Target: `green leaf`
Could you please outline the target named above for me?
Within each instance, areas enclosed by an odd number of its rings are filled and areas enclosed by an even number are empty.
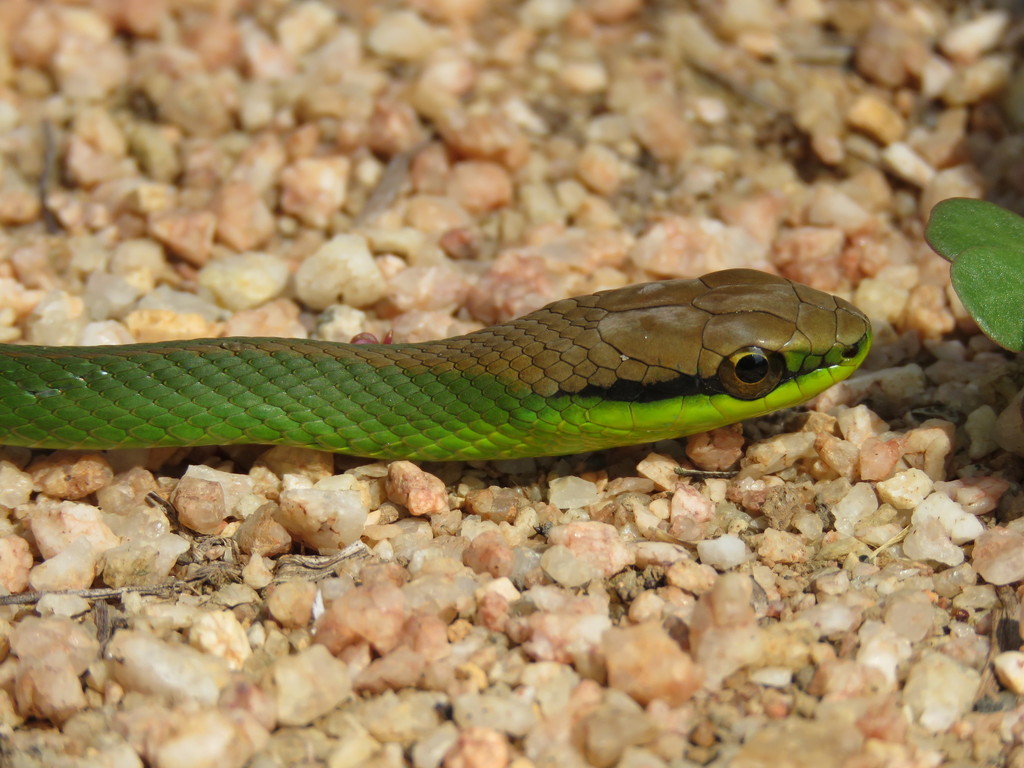
[[[926,240],[938,254],[952,262],[951,275],[953,286],[965,307],[985,334],[1005,348],[1015,351],[1024,350],[1024,218],[986,201],[958,198],[941,201],[933,208],[925,233]]]

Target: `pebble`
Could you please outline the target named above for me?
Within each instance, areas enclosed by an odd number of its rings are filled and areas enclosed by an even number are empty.
[[[976,539],[972,554],[972,565],[975,571],[990,584],[997,585],[1011,584],[1024,578],[1024,535],[1013,529],[997,526],[985,531]]]
[[[926,520],[914,525],[908,533],[902,543],[903,551],[907,557],[918,560],[935,562],[948,566],[955,566],[964,562],[965,556],[963,549],[952,542],[949,533],[941,523],[935,520]]]
[[[691,642],[694,658],[703,674],[705,688],[717,689],[729,675],[742,668],[759,665],[766,651],[765,636],[756,623],[756,618],[752,605],[754,582],[749,576],[733,573],[721,576],[710,589],[699,597],[690,622]]]
[[[575,588],[580,587],[600,577],[601,573],[599,568],[588,560],[579,557],[566,546],[556,545],[548,548],[540,558],[540,564],[545,573],[555,582],[567,588]]]
[[[24,538],[14,535],[0,536],[0,586],[12,595],[25,591],[29,584],[29,573],[33,564],[33,558],[28,543]]]
[[[831,511],[834,521],[835,530],[846,536],[853,536],[859,523],[875,513],[878,508],[878,501],[871,483],[857,483],[836,503],[832,506]]]
[[[194,702],[211,706],[216,703],[221,691],[229,681],[229,666],[219,657],[208,655],[182,644],[168,642],[144,631],[118,630],[107,647],[106,655],[112,662],[113,677],[125,690],[162,697],[175,702]]]
[[[422,60],[437,46],[437,40],[433,27],[414,11],[403,10],[383,13],[368,33],[366,43],[370,50],[383,57],[410,62]]]
[[[338,551],[358,540],[362,534],[369,512],[367,503],[360,492],[352,490],[328,490],[316,488],[296,488],[282,491],[279,498],[279,509],[274,518],[291,536],[322,553]]]
[[[1018,696],[1024,693],[1024,653],[1017,651],[1005,651],[997,655],[993,660],[993,667],[1001,683],[1009,690]]]
[[[753,555],[743,540],[737,536],[730,534],[725,534],[714,539],[697,542],[697,552],[701,562],[714,568],[719,571],[726,571],[736,567],[748,561]]]
[[[65,501],[53,506],[46,506],[34,510],[29,521],[29,526],[37,546],[43,557],[48,559],[55,556],[78,540],[83,539],[88,541],[94,554],[99,554],[117,545],[121,541],[103,520],[102,512],[94,506],[77,502]]]
[[[655,623],[647,623],[636,626],[611,629],[605,633],[603,641],[609,685],[630,695],[644,707],[657,699],[672,707],[682,705],[693,696],[701,685],[701,675],[692,658],[677,645],[661,626]],[[650,665],[650,659],[658,659],[658,665]]]
[[[437,477],[425,472],[417,465],[407,461],[396,461],[389,464],[385,490],[388,499],[407,508],[413,516],[427,516],[445,513],[449,510],[448,494],[444,482]]]
[[[91,542],[84,537],[73,541],[57,554],[34,566],[29,575],[29,584],[34,591],[47,591],[85,589],[91,586],[95,579],[97,572],[98,557]]]
[[[231,611],[203,611],[195,619],[189,628],[188,637],[190,645],[198,650],[224,659],[231,670],[240,670],[252,652],[245,630]]]
[[[934,484],[930,477],[920,469],[913,468],[896,473],[888,479],[875,483],[875,490],[880,500],[902,510],[914,509],[930,494]]]
[[[288,266],[284,260],[269,253],[247,252],[216,259],[206,264],[199,272],[199,284],[211,292],[219,305],[234,311],[254,308],[278,296],[285,288],[289,275]]]
[[[945,654],[934,652],[927,652],[911,667],[903,692],[903,700],[915,721],[932,733],[945,731],[970,710],[981,682],[981,675],[975,670],[967,667]]]
[[[964,510],[962,506],[945,494],[936,492],[929,495],[915,508],[911,519],[912,525],[917,526],[931,520],[936,521],[949,536],[954,544],[961,545],[975,540],[985,529],[983,524],[976,516]]]
[[[548,501],[559,509],[565,510],[590,506],[598,502],[599,498],[597,487],[593,482],[575,476],[568,476],[554,479],[550,481],[548,491]]]
[[[373,258],[365,238],[350,234],[336,236],[329,240],[300,264],[294,277],[296,294],[302,303],[313,309],[324,309],[340,301],[355,307],[367,306],[385,297],[387,286],[379,267]]]
[[[276,585],[268,592],[267,601],[267,609],[277,622],[286,628],[291,629],[307,626],[312,618],[314,601],[317,597],[317,588],[314,583],[305,581],[287,581]]]
[[[295,654],[283,657],[276,661],[270,671],[274,686],[278,723],[287,726],[304,726],[333,709],[352,695],[352,683],[347,665],[337,659],[322,645],[315,644]]]
[[[762,536],[757,548],[758,555],[768,564],[776,564],[780,563],[791,564],[807,562],[809,558],[808,549],[799,536],[794,534],[769,528]]]
[[[41,456],[30,464],[26,470],[32,478],[35,490],[53,498],[75,500],[83,498],[97,491],[110,483],[113,478],[113,472],[107,459],[99,453],[87,452],[59,451],[46,456]]]
[[[471,692],[455,697],[452,702],[454,722],[461,728],[478,727],[496,730],[512,737],[524,737],[536,723],[536,716],[530,703],[526,700],[489,693]]]
[[[281,173],[281,208],[312,228],[325,228],[333,216],[340,211],[346,200],[351,161],[343,156],[315,158],[302,158],[285,167]]]

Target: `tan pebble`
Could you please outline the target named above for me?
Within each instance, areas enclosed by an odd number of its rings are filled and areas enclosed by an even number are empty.
[[[631,108],[630,115],[633,132],[637,138],[651,154],[661,162],[670,164],[683,160],[693,145],[692,129],[685,119],[685,110],[670,98],[651,98]]]
[[[258,590],[264,589],[272,582],[273,576],[273,572],[271,569],[271,561],[257,553],[252,553],[248,562],[243,566],[242,573],[243,580],[245,584],[253,589]]]
[[[482,161],[466,161],[455,164],[449,185],[449,193],[468,213],[477,215],[489,212],[508,205],[511,201],[513,192],[511,180],[506,170],[497,163]]]
[[[946,31],[939,42],[940,49],[951,59],[959,63],[970,63],[978,59],[982,54],[995,47],[1001,39],[1009,22],[1009,15],[1003,10],[994,10],[979,14],[969,20],[957,24]]]
[[[214,209],[217,218],[216,233],[219,240],[237,251],[245,251],[257,248],[266,243],[274,233],[275,221],[273,214],[256,188],[246,181],[236,181],[225,184],[218,193],[214,202]]]
[[[313,228],[325,228],[333,215],[340,211],[346,200],[348,180],[351,162],[346,156],[316,158],[302,158],[285,167],[281,173],[281,206],[284,211],[293,215]]]
[[[391,583],[382,583],[359,586],[351,589],[329,603],[324,613],[316,622],[315,641],[324,645],[334,654],[339,654],[346,648],[361,642],[367,642],[379,653],[386,653],[398,645],[406,618],[406,599],[401,589]]]
[[[920,187],[924,187],[931,181],[935,174],[935,169],[908,144],[900,141],[896,141],[887,146],[882,152],[881,157],[886,168],[905,181]]]
[[[414,0],[410,4],[430,17],[453,23],[463,23],[476,18],[487,9],[490,0]]]
[[[702,684],[700,672],[689,655],[683,651],[657,623],[646,623],[635,627],[611,629],[604,635],[603,646],[605,652],[609,686],[626,692],[643,705],[660,699],[670,706],[678,706],[689,700]],[[653,657],[659,660],[657,666],[648,663]]]
[[[0,537],[0,584],[8,593],[15,594],[25,591],[28,587],[29,572],[33,564],[33,558],[27,541],[23,538],[13,535]]]
[[[281,16],[276,25],[276,35],[285,51],[294,57],[302,56],[316,47],[328,36],[336,22],[335,16],[327,5],[317,2],[303,2],[294,5]]]
[[[477,726],[469,726],[460,730],[456,741],[445,755],[442,768],[504,768],[509,765],[511,750],[507,737],[498,730]]]
[[[386,488],[388,499],[409,509],[410,513],[416,516],[427,516],[446,512],[449,508],[448,494],[444,483],[438,478],[423,471],[415,464],[405,461],[397,461],[389,464]]]
[[[13,681],[13,692],[19,713],[25,717],[37,717],[60,725],[77,712],[85,708],[87,703],[81,684],[69,661],[59,655],[45,663],[19,665],[16,676]]]
[[[324,309],[340,300],[349,305],[360,307],[374,303],[385,296],[387,286],[379,265],[374,259],[365,238],[359,235],[341,234],[328,240],[301,263],[294,278],[296,292],[299,299],[312,309]]]
[[[639,13],[643,7],[643,0],[586,0],[583,7],[599,22],[605,24],[614,24],[623,22]]]
[[[304,726],[335,708],[339,704],[350,697],[352,692],[351,678],[346,665],[334,657],[321,645],[313,645],[299,653],[278,659],[272,668],[270,673],[275,684],[278,722],[286,726]]]
[[[445,116],[438,127],[444,140],[457,153],[469,159],[494,161],[510,170],[518,169],[527,161],[530,151],[529,141],[522,131],[511,120],[497,112],[490,112],[483,114],[467,114],[460,112],[454,112]]]
[[[366,39],[366,43],[370,50],[377,55],[404,61],[415,61],[423,59],[437,46],[437,36],[434,28],[413,11],[403,10],[383,14],[369,32]]]
[[[234,533],[234,539],[245,553],[267,557],[286,554],[292,547],[292,537],[284,525],[272,518],[275,505],[263,505],[245,519]]]
[[[36,490],[54,498],[76,500],[92,494],[109,484],[113,479],[113,471],[109,463],[103,455],[98,453],[80,453],[72,451],[58,451],[48,456],[42,457],[32,462],[26,470],[32,478]]]
[[[758,554],[768,565],[782,563],[791,564],[808,562],[809,556],[808,550],[799,537],[793,534],[768,528],[762,536],[757,548]]]
[[[847,110],[846,119],[851,126],[868,134],[884,145],[890,144],[902,138],[906,129],[905,122],[902,116],[886,101],[874,94],[861,94]]]
[[[177,255],[196,266],[202,266],[210,257],[216,226],[216,217],[212,212],[203,210],[177,210],[150,216],[148,223],[148,232]]]
[[[328,552],[340,550],[358,540],[362,534],[367,518],[368,508],[366,499],[357,490],[324,488],[290,488],[281,492],[279,499],[280,506],[274,518],[296,539],[319,551]]]
[[[267,608],[273,618],[286,628],[291,629],[307,626],[312,618],[313,605],[318,590],[314,583],[303,581],[288,581],[276,585],[268,592],[267,601]]]
[[[598,194],[607,195],[613,194],[630,174],[630,169],[614,151],[607,147],[597,144],[588,144],[580,153],[577,160],[576,173],[580,180],[589,188]]]
[[[188,637],[191,646],[203,652],[217,656],[225,660],[231,669],[240,670],[252,653],[245,630],[232,612],[225,611],[203,611],[195,619],[189,628]]]
[[[911,290],[906,307],[904,321],[905,327],[915,330],[924,338],[936,338],[953,330],[956,325],[943,285],[922,284]]]
[[[513,551],[499,531],[491,530],[477,535],[463,553],[463,563],[477,573],[489,573],[493,578],[506,577],[512,574],[515,556]]]
[[[29,526],[36,544],[44,558],[50,558],[58,554],[78,539],[87,539],[96,554],[118,545],[119,539],[103,520],[99,509],[87,504],[65,501],[57,505],[33,510],[29,520]]]
[[[152,342],[214,337],[218,335],[218,325],[207,321],[202,315],[195,313],[182,313],[171,310],[155,309],[138,309],[128,313],[123,322],[135,340],[139,342]]]
[[[576,93],[583,94],[589,94],[600,93],[608,88],[609,76],[606,68],[602,62],[596,61],[583,61],[567,62],[559,73],[560,80],[567,88]]]
[[[735,425],[689,436],[686,442],[686,455],[699,469],[714,471],[723,471],[735,466],[741,457],[744,441],[742,430]]]
[[[277,298],[253,309],[237,311],[225,322],[223,332],[226,337],[239,336],[289,338],[304,339],[310,334],[300,320],[300,309],[292,298]],[[355,334],[349,334],[349,338]]]

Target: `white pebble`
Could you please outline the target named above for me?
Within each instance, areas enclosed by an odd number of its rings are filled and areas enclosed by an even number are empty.
[[[559,509],[570,509],[590,506],[598,501],[597,487],[594,483],[575,476],[569,476],[553,479],[549,485],[549,502]]]
[[[857,483],[847,494],[834,505],[831,511],[835,520],[835,527],[836,531],[846,536],[853,536],[857,526],[858,522],[875,513],[878,508],[878,501],[872,488],[869,483]]]
[[[974,19],[951,28],[940,40],[939,47],[949,58],[962,63],[969,63],[975,61],[982,55],[997,45],[1005,32],[1009,19],[1007,12],[1000,10],[995,10],[980,15]]]
[[[582,586],[601,576],[601,571],[585,560],[576,556],[568,547],[561,545],[555,545],[547,549],[541,557],[540,564],[545,573],[554,581],[566,588],[574,588]]]
[[[738,566],[750,559],[753,555],[746,544],[737,536],[730,534],[725,534],[715,539],[702,541],[697,544],[698,557],[703,564],[709,565],[719,571],[725,571]]]
[[[903,701],[919,724],[931,732],[945,731],[970,710],[981,681],[979,673],[943,653],[930,652],[911,668],[903,693]]]
[[[895,142],[882,149],[881,156],[884,165],[903,180],[920,187],[924,187],[932,178],[935,174],[935,169],[912,148],[904,142]]]
[[[174,701],[192,701],[209,705],[215,704],[222,689],[229,681],[229,670],[223,660],[215,656],[207,655],[185,645],[166,642],[146,632],[122,630],[117,632],[107,648],[107,656],[114,661],[114,677],[125,690],[166,697]]]
[[[917,526],[929,520],[933,520],[939,523],[955,544],[964,544],[974,540],[984,529],[983,524],[973,515],[965,511],[962,506],[943,493],[936,492],[931,494],[916,507],[911,518],[912,525]]]
[[[903,551],[906,556],[914,560],[933,561],[949,566],[956,566],[963,562],[965,557],[963,550],[952,542],[946,530],[936,520],[927,520],[914,526],[903,541]]]
[[[213,294],[218,303],[228,309],[236,311],[254,308],[278,296],[287,284],[289,273],[288,266],[282,258],[266,253],[251,252],[231,255],[211,261],[199,271],[198,282]]]
[[[897,509],[913,509],[923,501],[933,489],[934,484],[930,477],[923,470],[912,468],[895,474],[892,478],[876,483],[876,491],[882,502],[888,503]]]
[[[1024,653],[1017,651],[1006,651],[997,655],[993,661],[993,665],[998,678],[1005,687],[1015,694],[1020,695],[1024,692]]]
[[[370,50],[378,55],[403,61],[414,61],[422,59],[433,50],[436,44],[436,35],[434,29],[415,12],[405,10],[392,12],[381,16],[367,36],[367,44]]]
[[[386,290],[385,280],[371,253],[365,238],[357,235],[337,235],[304,260],[295,273],[295,288],[299,299],[312,309],[324,309],[340,300],[347,304],[358,307],[369,305],[384,297]]]

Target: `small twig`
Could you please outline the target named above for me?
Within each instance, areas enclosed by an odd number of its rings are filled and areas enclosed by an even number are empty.
[[[60,223],[49,204],[48,196],[51,179],[56,175],[56,145],[52,123],[48,120],[42,120],[43,144],[43,162],[37,185],[38,194],[41,206],[43,222],[48,234],[58,234],[62,229]]]
[[[897,533],[887,541],[880,545],[868,555],[868,559],[873,562],[879,554],[890,547],[903,541],[909,533],[911,526],[908,525]]]
[[[677,475],[684,477],[691,477],[699,479],[730,479],[734,477],[738,474],[739,470],[731,470],[719,471],[696,469],[697,468],[676,467],[674,470]]]
[[[354,222],[354,227],[368,226],[390,206],[401,189],[408,175],[412,160],[426,147],[430,144],[433,138],[428,138],[418,144],[392,157]]]

